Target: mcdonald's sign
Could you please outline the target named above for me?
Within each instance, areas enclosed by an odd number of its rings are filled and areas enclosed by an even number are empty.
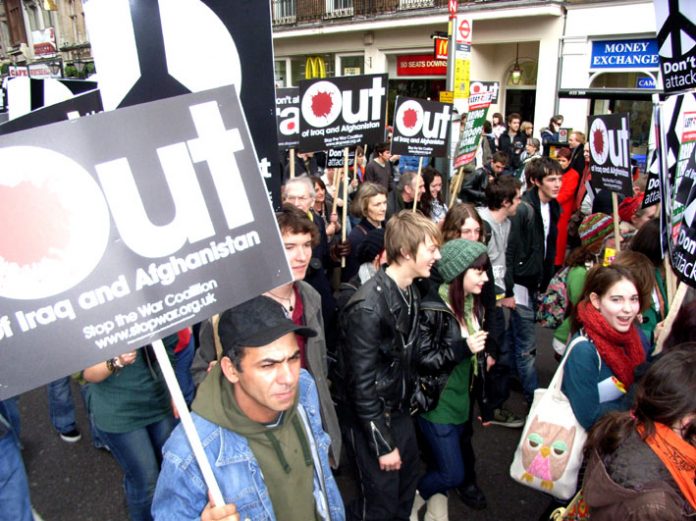
[[[447,38],[434,38],[434,58],[437,60],[448,60],[448,44],[449,42]]]
[[[326,78],[326,65],[324,59],[320,56],[309,56],[306,58],[305,71],[305,79],[309,79]]]

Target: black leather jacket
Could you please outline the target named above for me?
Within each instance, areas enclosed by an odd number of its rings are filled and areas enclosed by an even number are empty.
[[[466,202],[471,203],[477,206],[485,205],[486,201],[485,190],[489,183],[489,177],[496,177],[489,163],[476,169],[465,177],[459,196],[462,202]]]
[[[410,315],[404,298],[395,282],[381,268],[375,276],[360,287],[347,304],[341,316],[344,341],[342,354],[346,365],[346,390],[351,411],[364,430],[370,447],[378,457],[392,451],[396,446],[392,435],[390,418],[392,414],[409,414],[409,405],[413,385],[412,358],[418,330],[417,325],[419,305],[419,296],[415,287],[410,287],[412,302]]]
[[[419,414],[435,409],[442,391],[450,374],[459,363],[472,354],[461,334],[461,328],[454,314],[437,294],[437,285],[431,284],[431,290],[421,303],[419,319],[419,339],[418,348],[415,354],[415,363],[417,375],[416,387],[412,396],[412,409],[416,409]]]

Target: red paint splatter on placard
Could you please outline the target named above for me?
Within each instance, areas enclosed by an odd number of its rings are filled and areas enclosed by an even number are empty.
[[[406,109],[403,114],[402,120],[403,124],[406,128],[414,128],[418,120],[418,114],[416,110],[412,109]]]
[[[597,155],[601,156],[604,151],[604,143],[603,134],[601,130],[595,130],[594,133],[593,145]]]
[[[332,108],[333,104],[332,98],[330,93],[324,92],[317,92],[312,98],[311,109],[315,117],[324,117],[328,116]]]
[[[56,194],[41,188],[28,181],[24,181],[13,187],[0,186],[0,220],[3,224],[3,230],[0,234],[0,257],[6,261],[22,265],[29,265],[55,255],[54,251],[66,248],[70,238],[69,223],[69,212],[64,208]]]
[[[295,128],[295,123],[293,122],[289,122],[287,125],[287,129],[290,130],[294,130]]]

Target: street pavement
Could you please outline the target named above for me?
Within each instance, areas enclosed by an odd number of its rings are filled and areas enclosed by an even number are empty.
[[[121,470],[109,453],[92,447],[87,418],[77,385],[73,382],[73,392],[77,410],[79,427],[83,434],[82,440],[74,444],[63,443],[49,422],[46,388],[40,388],[20,396],[20,409],[22,421],[21,439],[24,446],[23,455],[29,477],[32,503],[36,511],[44,521],[128,521],[123,492]],[[454,493],[450,494],[450,521],[502,521],[507,520],[536,521],[549,504],[549,497],[511,481],[508,473],[513,454],[522,430],[492,426],[484,429],[477,421],[473,443],[477,459],[478,482],[488,499],[488,508],[476,512],[464,505]],[[538,353],[537,362],[540,384],[546,387],[556,366],[551,349],[551,331],[537,327]],[[345,501],[350,501],[355,491],[355,481],[349,470],[342,470],[337,477]],[[521,393],[513,391],[508,407],[515,413],[522,414],[525,410]]]

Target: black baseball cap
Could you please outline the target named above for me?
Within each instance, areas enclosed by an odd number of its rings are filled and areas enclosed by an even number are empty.
[[[261,295],[223,312],[218,323],[218,328],[222,349],[225,354],[233,347],[261,347],[267,345],[291,332],[307,337],[313,337],[318,334],[314,329],[296,324],[288,318],[282,305],[268,297]]]

